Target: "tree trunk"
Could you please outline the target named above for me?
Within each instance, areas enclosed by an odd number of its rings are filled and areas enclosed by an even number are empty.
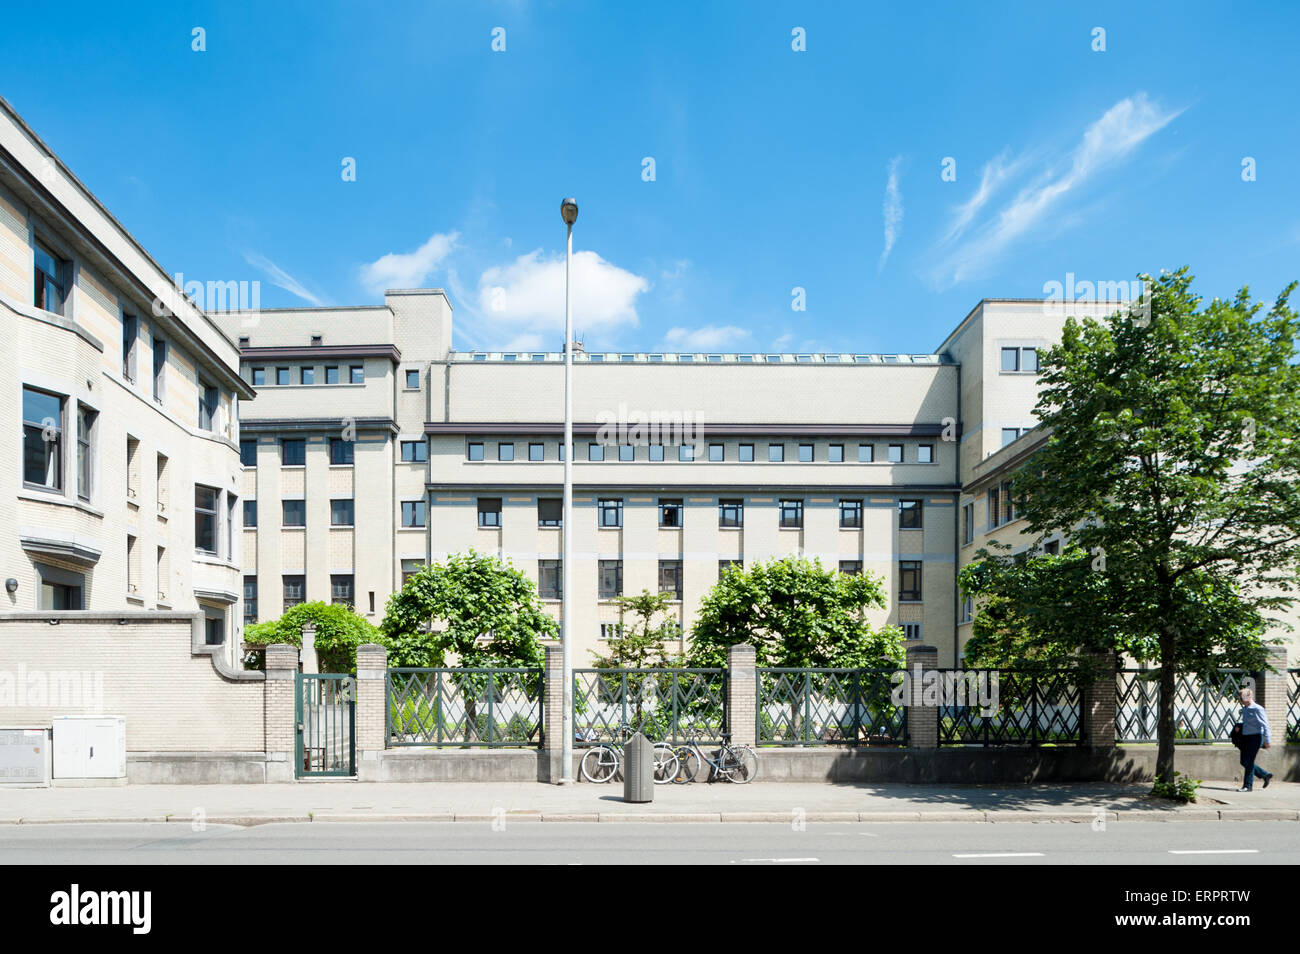
[[[1175,712],[1177,675],[1172,634],[1167,634],[1161,637],[1161,669],[1159,706],[1157,732],[1158,740],[1156,779],[1170,782],[1174,781],[1175,731]]]

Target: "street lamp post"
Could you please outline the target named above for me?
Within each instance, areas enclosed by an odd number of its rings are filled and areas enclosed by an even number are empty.
[[[562,739],[560,784],[572,783],[573,739],[572,600],[573,559],[572,542],[572,487],[573,427],[572,378],[573,344],[570,281],[572,250],[572,229],[579,213],[575,198],[564,198],[561,204],[561,213],[567,231],[565,284],[564,397],[563,475],[561,563],[561,668],[562,692],[560,735]]]

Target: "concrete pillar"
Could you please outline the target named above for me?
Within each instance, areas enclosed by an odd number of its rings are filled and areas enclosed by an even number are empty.
[[[562,725],[562,700],[561,649],[560,645],[546,645],[545,650],[545,666],[543,674],[543,724],[542,743],[539,760],[539,781],[558,784],[561,779],[563,732],[572,732],[572,726]]]
[[[1106,652],[1098,656],[1098,668],[1101,674],[1096,681],[1081,690],[1081,731],[1085,746],[1092,749],[1113,749],[1116,745],[1117,690],[1116,660],[1114,652]]]
[[[1288,659],[1286,647],[1270,645],[1268,663],[1273,668],[1255,674],[1255,701],[1265,708],[1268,718],[1272,746],[1285,749],[1287,737],[1288,705]]]
[[[357,650],[355,720],[355,740],[357,776],[360,781],[380,780],[380,757],[387,744],[388,735],[387,718],[388,705],[387,694],[387,656],[385,647],[374,644],[362,644]]]
[[[728,674],[726,708],[726,719],[733,743],[740,745],[756,745],[758,692],[756,657],[756,648],[748,644],[735,644],[728,648]]]
[[[267,782],[280,782],[293,781],[295,777],[294,763],[297,737],[296,702],[298,663],[298,649],[288,644],[278,643],[266,646],[265,652],[264,715],[265,749],[267,761],[266,778]]]
[[[319,665],[314,643],[316,624],[312,621],[308,620],[301,625],[301,650],[300,654],[301,666],[301,672],[310,674],[319,673]]]
[[[905,699],[909,748],[937,749],[939,744],[939,709],[934,706],[924,706],[920,704],[921,698],[922,679],[925,672],[938,668],[938,649],[930,645],[913,645],[906,650],[906,666],[909,684]]]

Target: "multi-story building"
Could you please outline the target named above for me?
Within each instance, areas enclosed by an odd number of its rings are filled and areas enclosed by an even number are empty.
[[[232,660],[240,625],[240,468],[237,450],[239,400],[254,394],[238,375],[238,350],[10,107],[0,99],[0,321],[4,358],[0,366],[0,426],[22,450],[7,455],[10,491],[0,495],[0,551],[6,610],[133,610],[203,611],[205,643],[225,645]]]

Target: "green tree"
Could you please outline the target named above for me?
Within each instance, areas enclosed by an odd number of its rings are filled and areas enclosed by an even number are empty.
[[[1060,650],[1108,648],[1160,666],[1157,779],[1174,779],[1175,689],[1179,673],[1208,673],[1222,664],[1257,670],[1265,664],[1264,615],[1291,605],[1300,565],[1300,369],[1296,363],[1297,316],[1287,302],[1296,284],[1286,287],[1266,314],[1244,288],[1230,301],[1215,299],[1202,307],[1186,268],[1146,281],[1145,310],[1125,310],[1105,319],[1067,320],[1061,344],[1041,354],[1041,392],[1035,416],[1050,435],[1044,447],[1014,475],[1011,486],[1017,509],[1038,539],[1061,532],[1078,548],[1055,562],[1036,558],[998,567],[991,562],[963,574],[963,586],[992,600],[994,628],[1019,620],[1024,626],[1020,641],[1054,641]],[[1087,580],[1083,567],[1102,579]]]
[[[692,632],[688,657],[690,665],[700,667],[726,666],[727,648],[737,643],[754,644],[759,667],[805,667],[890,668],[902,661],[902,633],[898,627],[873,628],[865,619],[866,609],[883,609],[887,604],[881,580],[869,574],[851,575],[824,568],[820,561],[790,556],[753,565],[749,570],[733,568],[725,573],[703,601]]]
[[[643,590],[640,594],[632,596],[619,596],[613,600],[619,608],[620,621],[617,636],[606,641],[606,654],[592,650],[595,668],[652,668],[672,665],[676,660],[665,650],[665,642],[680,639],[680,631],[675,619],[669,616],[672,609],[673,594],[664,592],[656,594]]]
[[[249,652],[245,658],[245,667],[256,669],[265,668],[265,645],[280,643],[301,647],[301,628],[307,621],[316,624],[314,643],[321,671],[355,674],[357,647],[365,643],[383,643],[379,632],[371,623],[354,613],[348,606],[315,601],[298,604],[287,611],[278,619],[245,626],[243,641],[249,645],[263,647]]]

